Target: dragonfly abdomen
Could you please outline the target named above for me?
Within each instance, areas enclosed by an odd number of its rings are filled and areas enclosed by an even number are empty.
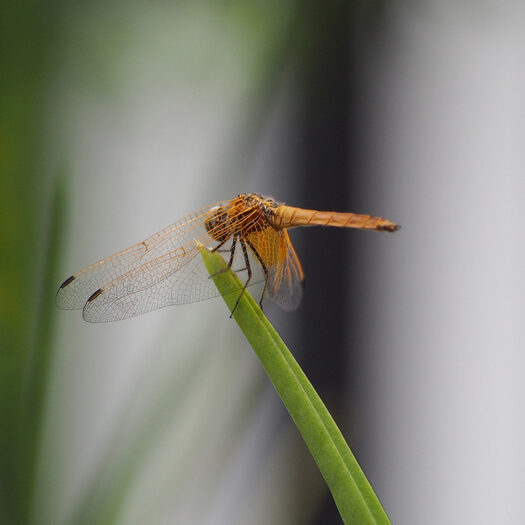
[[[361,214],[332,212],[302,209],[285,205],[281,205],[274,210],[274,215],[272,221],[275,227],[282,228],[289,228],[297,226],[312,226],[316,225],[338,227],[342,227],[392,232],[399,229],[398,225],[384,218]]]

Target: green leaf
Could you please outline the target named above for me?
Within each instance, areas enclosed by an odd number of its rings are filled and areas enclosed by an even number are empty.
[[[343,521],[348,524],[386,524],[390,522],[378,499],[333,419],[289,350],[249,293],[245,291],[233,313],[234,318],[249,342],[267,373],[307,445],[331,492]],[[234,272],[227,270],[227,264],[221,256],[201,247],[201,253],[205,264],[216,285],[231,312],[238,298],[238,293],[231,293],[232,289],[242,289],[242,284]]]

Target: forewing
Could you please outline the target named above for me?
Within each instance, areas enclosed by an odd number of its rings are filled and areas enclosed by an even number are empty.
[[[128,281],[128,288],[131,293],[152,285],[156,279],[160,279],[189,261],[198,251],[193,239],[197,239],[208,248],[215,243],[205,230],[204,223],[210,212],[215,206],[219,206],[224,203],[219,203],[190,215],[176,222],[151,236],[144,241],[89,266],[78,272],[66,280],[59,289],[56,295],[56,305],[63,309],[82,309],[93,293],[102,288],[108,288]],[[147,271],[152,271],[151,275],[146,275]]]
[[[302,299],[303,291],[304,273],[299,259],[292,244],[286,229],[280,231],[280,242],[276,259],[275,269],[271,274],[269,289],[270,297],[285,310],[293,310],[298,307]]]

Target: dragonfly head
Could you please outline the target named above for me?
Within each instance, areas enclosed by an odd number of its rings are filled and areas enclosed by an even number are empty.
[[[221,242],[227,240],[231,234],[230,222],[227,210],[222,206],[215,206],[210,209],[210,213],[205,222],[205,227],[209,235],[215,240]]]

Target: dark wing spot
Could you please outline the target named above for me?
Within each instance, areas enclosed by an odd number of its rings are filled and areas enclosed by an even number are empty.
[[[69,285],[75,278],[74,276],[71,276],[63,282],[60,287],[60,289],[62,289]]]
[[[87,303],[91,302],[95,299],[101,294],[103,290],[99,288],[98,290],[97,290],[88,298]]]

